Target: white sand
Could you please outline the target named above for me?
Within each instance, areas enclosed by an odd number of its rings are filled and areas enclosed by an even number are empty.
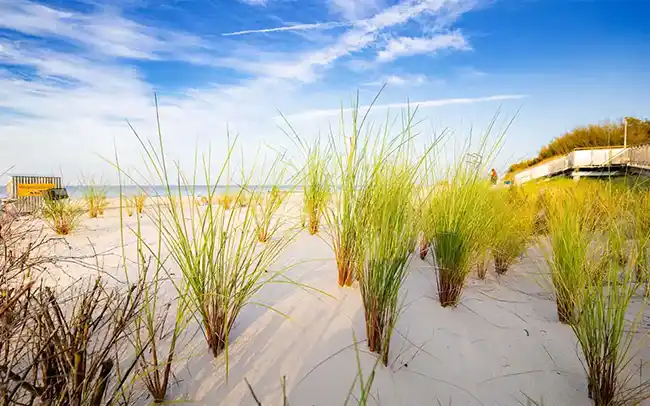
[[[389,405],[526,405],[526,395],[545,405],[590,405],[586,390],[586,378],[578,357],[579,351],[570,328],[558,322],[554,301],[537,282],[535,275],[544,269],[543,258],[532,248],[528,256],[497,281],[491,271],[487,281],[471,278],[458,308],[441,308],[436,299],[436,283],[432,265],[414,256],[404,290],[406,307],[392,340],[389,367],[378,366],[372,392],[378,404]],[[226,384],[224,356],[214,361],[201,336],[185,338],[176,374],[179,382],[171,386],[170,399],[186,398],[205,405],[254,405],[253,400],[243,378],[248,379],[263,405],[281,405],[280,379],[285,375],[290,405],[342,405],[357,374],[355,353],[352,345],[354,332],[358,340],[366,339],[359,288],[339,288],[336,283],[336,267],[332,250],[323,238],[302,232],[280,259],[278,265],[297,264],[287,275],[297,281],[329,293],[334,298],[286,284],[266,285],[256,299],[290,316],[288,320],[274,312],[255,306],[247,306],[238,318],[232,336],[229,356],[230,374]],[[90,243],[100,255],[100,267],[122,280],[119,215],[116,209],[109,209],[104,218],[84,220],[81,229],[67,239],[70,249],[59,247],[60,252],[76,256],[91,255]],[[64,272],[73,277],[94,272],[70,262],[54,273],[65,282]],[[361,358],[366,378],[376,358],[367,352],[366,342],[360,342]],[[146,216],[142,218],[145,238],[152,242],[156,240],[156,228]],[[134,260],[135,238],[127,231],[127,256]],[[126,218],[126,225],[134,227],[136,218]],[[168,289],[165,300],[172,300],[174,293]],[[645,360],[650,359],[650,350],[641,354]],[[649,327],[649,316],[646,311],[645,329]]]

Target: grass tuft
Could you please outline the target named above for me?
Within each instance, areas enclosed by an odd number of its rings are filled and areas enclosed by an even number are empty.
[[[104,188],[99,187],[89,183],[86,187],[83,197],[86,204],[87,211],[90,218],[96,218],[101,215],[103,215],[105,210],[108,206],[108,200]]]
[[[571,324],[575,322],[576,313],[584,296],[584,288],[594,276],[598,268],[593,259],[590,250],[593,241],[593,234],[591,230],[591,217],[587,215],[581,199],[576,199],[567,194],[559,201],[555,201],[550,214],[549,224],[551,253],[547,253],[546,257],[550,270],[552,283],[556,298],[558,319],[563,323]]]
[[[254,194],[252,198],[254,202],[253,208],[254,212],[255,227],[257,236],[259,242],[265,243],[277,232],[282,223],[276,216],[277,212],[282,206],[288,195],[288,193],[280,190],[277,186],[273,186],[270,191],[261,191]]]
[[[415,214],[411,204],[415,189],[416,168],[405,165],[401,162],[383,163],[374,170],[368,185],[363,193],[362,199],[367,210],[364,217],[365,231],[363,264],[358,275],[360,289],[365,313],[367,340],[370,351],[378,353],[384,365],[388,364],[389,349],[391,336],[396,324],[401,305],[399,298],[400,289],[407,275],[408,267],[414,246],[415,232]]]
[[[437,270],[438,294],[440,303],[444,307],[457,305],[460,299],[464,285],[469,274],[477,252],[479,252],[483,241],[483,234],[491,228],[485,226],[486,213],[489,213],[490,184],[485,180],[479,178],[475,172],[460,167],[451,178],[448,184],[439,185],[433,193],[427,205],[426,216],[428,222],[426,234],[433,245]]]
[[[586,286],[577,319],[571,326],[584,355],[583,365],[587,374],[588,394],[596,406],[618,406],[636,404],[650,397],[650,379],[638,381],[639,374],[630,367],[637,351],[647,345],[647,337],[639,339],[637,334],[640,330],[645,305],[633,316],[631,321],[625,319],[632,300],[639,286],[632,270],[622,270],[611,261],[607,266],[605,276]]]
[[[146,201],[148,196],[143,192],[140,193],[132,197],[132,205],[135,210],[136,214],[142,214],[144,211]]]
[[[374,101],[363,117],[359,117],[359,100],[358,95],[353,105],[351,115],[351,133],[347,135],[345,129],[345,120],[342,112],[339,137],[343,144],[342,148],[337,149],[337,138],[331,133],[331,143],[334,149],[333,159],[337,181],[341,186],[333,200],[330,208],[324,212],[335,256],[337,267],[337,281],[339,286],[351,286],[355,279],[362,259],[363,244],[362,239],[362,209],[359,186],[365,184],[367,175],[369,134],[363,134],[365,121]]]
[[[496,273],[502,275],[506,273],[511,265],[523,254],[534,233],[535,219],[535,207],[533,202],[528,201],[527,196],[516,189],[503,189],[496,191],[492,201],[492,212],[494,217],[492,239],[490,244]]]
[[[328,172],[328,159],[321,149],[318,142],[308,151],[303,184],[303,202],[309,233],[313,235],[319,232],[321,219],[327,207],[331,192],[330,174]]]
[[[45,199],[44,205],[41,211],[41,216],[56,234],[63,235],[69,235],[79,226],[81,217],[84,213],[84,209],[67,199],[54,200],[50,199]]]
[[[188,179],[177,167],[171,167],[166,163],[161,130],[159,126],[157,149],[144,141],[134,132],[147,158],[146,164],[150,172],[157,175],[156,181],[165,188],[164,197],[170,204],[160,205],[159,211],[154,218],[161,232],[161,239],[169,253],[169,258],[180,271],[183,280],[175,283],[181,301],[186,304],[188,314],[197,320],[210,350],[214,358],[225,352],[226,371],[228,367],[230,334],[236,319],[245,306],[256,303],[253,296],[266,284],[278,281],[288,282],[282,271],[275,271],[270,268],[294,237],[295,233],[279,233],[271,235],[267,244],[258,244],[255,220],[255,207],[248,205],[239,210],[227,210],[224,206],[209,204],[205,206],[191,204],[187,207],[186,201],[196,202],[198,197],[194,185],[205,182],[208,187],[206,199],[210,202],[216,201],[219,182],[229,170],[234,143],[229,143],[226,159],[217,176],[213,177],[208,167],[211,160],[209,155],[203,159],[203,178],[201,182],[196,179],[198,167],[196,162],[193,177]],[[250,177],[245,177],[236,199],[241,199]],[[173,169],[178,175],[172,184],[170,173]],[[175,197],[178,204],[171,204]],[[271,310],[275,310],[262,304],[259,304]]]

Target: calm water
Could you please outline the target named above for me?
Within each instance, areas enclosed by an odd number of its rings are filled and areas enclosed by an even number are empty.
[[[165,187],[161,185],[155,186],[121,186],[121,193],[127,197],[136,195],[143,192],[149,196],[157,196],[164,195],[166,191]],[[86,186],[66,186],[69,195],[74,198],[81,198],[89,188]],[[100,188],[106,192],[107,197],[120,197],[120,186],[109,185],[111,186],[95,186],[95,188]],[[228,187],[222,186],[212,187],[215,194],[223,194],[227,190],[234,193],[239,191],[239,186],[234,185]],[[208,186],[204,185],[194,186],[194,195],[208,195]],[[255,185],[250,185],[247,189],[254,190],[269,190],[274,186],[270,185],[259,186]],[[181,187],[181,195],[187,195],[193,192],[185,187]],[[288,190],[293,187],[285,184],[277,187],[282,190]],[[172,186],[172,193],[178,194],[178,186]]]

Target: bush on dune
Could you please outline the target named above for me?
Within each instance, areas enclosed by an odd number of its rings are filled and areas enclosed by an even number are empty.
[[[594,124],[576,128],[557,138],[541,149],[537,157],[514,164],[509,168],[509,172],[513,172],[527,168],[536,164],[546,159],[567,154],[577,148],[593,148],[611,146],[621,146],[624,142],[625,125],[623,120],[615,123]],[[628,131],[627,140],[628,146],[640,145],[650,143],[650,121],[631,117],[627,118],[628,124]]]
[[[74,231],[79,225],[81,217],[85,211],[79,206],[67,199],[54,200],[50,199],[45,199],[43,207],[41,211],[41,215],[48,225],[59,235],[68,235]]]

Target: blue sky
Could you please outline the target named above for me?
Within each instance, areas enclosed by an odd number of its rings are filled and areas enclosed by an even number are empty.
[[[62,173],[71,184],[82,174],[113,182],[116,176],[98,156],[111,157],[117,147],[122,165],[137,166],[141,157],[124,120],[129,119],[144,137],[154,136],[153,92],[158,92],[166,147],[174,157],[191,162],[195,148],[211,148],[216,162],[223,155],[227,131],[239,134],[244,157],[254,160],[258,145],[269,144],[278,149],[292,147],[279,128],[278,110],[286,114],[297,131],[307,138],[327,130],[329,123],[337,123],[337,109],[359,90],[362,104],[368,103],[385,82],[387,86],[378,101],[373,118],[381,120],[389,107],[396,114],[407,100],[420,104],[421,133],[452,129],[452,144],[461,144],[471,131],[480,133],[499,109],[501,127],[519,110],[496,164],[501,171],[513,160],[533,155],[542,145],[574,126],[632,115],[650,117],[650,28],[644,19],[650,14],[650,1],[640,0],[304,0],[178,0],[174,1],[122,0],[107,4],[97,1],[50,1],[0,0],[0,170],[15,164],[14,173]]]

